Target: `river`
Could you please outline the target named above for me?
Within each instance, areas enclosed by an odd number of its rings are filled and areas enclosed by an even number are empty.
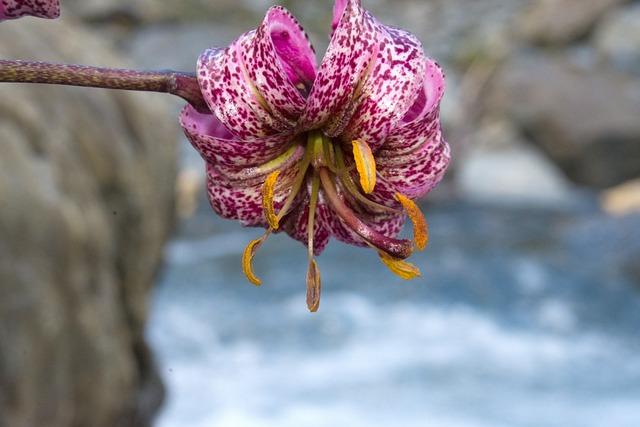
[[[257,289],[247,283],[240,270],[240,255],[247,242],[260,234],[258,229],[244,229],[204,210],[186,225],[167,249],[167,263],[155,293],[149,335],[168,389],[168,401],[157,423],[157,427],[297,427],[301,426],[388,427],[637,427],[640,423],[640,288],[632,273],[640,247],[640,217],[608,218],[588,203],[557,210],[527,207],[492,207],[453,202],[427,208],[432,244],[412,260],[424,270],[422,279],[406,283],[387,272],[372,252],[333,242],[318,260],[324,281],[320,313],[307,313],[304,294],[306,265],[305,249],[298,243],[279,235],[271,239],[257,254],[254,268],[265,284]]]

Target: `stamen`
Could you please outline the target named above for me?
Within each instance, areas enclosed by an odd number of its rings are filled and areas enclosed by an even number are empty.
[[[422,212],[417,204],[412,200],[400,193],[396,193],[395,198],[400,202],[413,225],[414,243],[419,250],[424,250],[428,243],[429,238],[427,222]]]
[[[309,264],[307,275],[307,288],[306,301],[308,308],[310,312],[315,312],[319,309],[321,293],[321,281],[320,272],[314,259],[310,259]]]
[[[393,273],[405,280],[411,280],[417,277],[421,277],[421,272],[416,266],[401,259],[395,258],[383,251],[379,251],[378,253],[381,260],[383,264],[389,268]]]
[[[252,266],[252,262],[256,252],[268,237],[272,231],[268,230],[261,238],[253,240],[248,244],[243,253],[242,260],[242,266],[243,272],[249,281],[256,286],[260,286],[262,283],[260,279],[254,274]]]
[[[309,265],[307,275],[307,303],[308,309],[312,312],[317,311],[320,303],[321,283],[320,272],[314,259],[314,241],[315,219],[320,183],[318,175],[314,173],[312,180],[312,184],[309,208],[307,229],[308,233],[308,251]]]
[[[346,205],[339,196],[327,168],[320,168],[318,172],[319,174],[325,197],[330,204],[333,210],[344,222],[348,227],[370,244],[400,259],[404,259],[410,256],[412,252],[412,242],[407,240],[400,240],[385,236],[373,229],[357,217],[353,210]]]
[[[393,208],[382,205],[371,200],[361,194],[344,162],[344,156],[341,148],[337,146],[335,152],[337,164],[337,172],[341,182],[349,194],[355,198],[359,202],[363,204],[375,212],[382,212],[394,214],[398,214],[401,212]]]
[[[276,170],[267,177],[262,187],[262,204],[264,215],[271,229],[275,231],[279,229],[279,219],[275,212],[274,201],[275,188],[280,171]]]
[[[352,142],[353,148],[353,153],[356,167],[360,177],[360,183],[363,190],[366,194],[373,192],[376,181],[376,165],[374,156],[369,146],[366,142],[356,140]]]

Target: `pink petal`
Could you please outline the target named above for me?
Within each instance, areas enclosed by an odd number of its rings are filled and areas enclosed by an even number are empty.
[[[43,18],[57,18],[60,14],[60,5],[58,0],[0,0],[0,21],[19,18],[25,16],[33,16]]]
[[[449,145],[443,140],[439,125],[437,131],[433,132],[431,138],[422,144],[417,150],[392,157],[386,157],[378,159],[378,180],[375,192],[376,196],[382,198],[376,201],[392,206],[389,202],[393,199],[395,192],[399,192],[412,199],[420,198],[433,189],[442,179],[447,169],[451,158]]]
[[[349,0],[336,0],[334,3],[333,12],[332,29],[332,33],[335,31],[339,24],[343,14]]]
[[[292,128],[290,123],[285,123],[279,120],[271,114],[256,88],[252,84],[241,61],[241,52],[246,49],[255,36],[255,32],[248,32],[243,35],[226,49],[211,49],[204,52],[198,60],[197,73],[198,81],[204,97],[209,107],[229,131],[240,139],[255,139],[270,136]]]
[[[258,139],[243,140],[231,134],[217,117],[211,114],[200,114],[190,104],[183,108],[180,117],[180,123],[186,135],[193,146],[207,162],[229,167],[250,167],[260,165],[276,157],[287,149],[292,139],[292,135],[278,134]]]
[[[303,94],[309,90],[315,78],[316,69],[315,54],[307,36],[300,25],[288,11],[281,7],[272,7],[267,13],[265,19],[258,29],[247,49],[242,51],[243,64],[255,88],[260,94],[274,116],[278,117],[280,121],[289,123],[293,125],[304,109],[306,102]]]
[[[444,76],[440,68],[434,61],[427,59],[424,66],[425,74],[422,87],[414,103],[406,113],[396,128],[391,131],[384,144],[375,154],[378,174],[376,187],[371,197],[376,202],[397,208],[398,204],[394,193],[399,192],[413,199],[422,197],[437,185],[443,177],[450,161],[450,148],[443,138],[439,115],[439,107],[444,91]]]
[[[366,141],[374,152],[382,145],[390,131],[395,128],[398,123],[416,100],[419,88],[423,85],[425,57],[421,43],[410,33],[383,25],[367,13],[376,30],[378,39],[377,52],[365,82],[360,90],[362,94],[359,98],[357,107],[351,119],[340,138],[347,142],[354,140]]]
[[[259,226],[267,228],[268,224],[263,214],[261,189],[268,172],[256,177],[250,181],[230,179],[217,165],[207,162],[207,185],[209,200],[214,211],[224,218],[238,220],[244,226]],[[296,162],[292,162],[282,168],[278,180],[274,197],[274,205],[277,211],[283,206],[297,172]]]
[[[324,57],[307,101],[307,105],[299,124],[302,130],[324,127],[326,135],[333,136],[337,135],[352,114],[354,109],[353,102],[356,89],[367,73],[369,64],[377,44],[375,28],[367,17],[365,10],[361,7],[360,0],[348,0],[335,6],[334,12],[340,14],[340,7],[344,2],[344,8],[334,32],[328,49]]]
[[[415,101],[395,128],[391,130],[384,144],[376,155],[382,157],[392,157],[398,154],[414,150],[429,140],[436,126],[439,131],[439,112],[440,102],[443,96],[445,87],[444,75],[439,65],[428,57],[424,63],[424,77],[422,87],[419,91]]]

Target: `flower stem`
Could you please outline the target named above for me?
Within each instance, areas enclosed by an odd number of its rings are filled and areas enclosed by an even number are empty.
[[[195,74],[168,70],[162,71],[139,71],[124,69],[103,68],[79,65],[72,65],[14,60],[0,60],[0,82],[29,83],[37,83],[100,88],[139,91],[159,92],[172,94],[183,98],[201,113],[208,113],[209,110],[202,96]]]

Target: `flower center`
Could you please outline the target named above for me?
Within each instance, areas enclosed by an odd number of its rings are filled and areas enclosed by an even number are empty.
[[[405,279],[411,279],[420,275],[418,268],[402,260],[410,256],[414,248],[424,249],[427,241],[426,223],[417,205],[402,194],[397,193],[395,197],[414,224],[414,241],[397,239],[381,234],[365,222],[350,206],[355,206],[361,213],[363,209],[379,214],[401,214],[400,210],[379,204],[365,196],[374,190],[376,183],[376,166],[374,157],[368,145],[360,141],[352,141],[352,153],[348,154],[342,143],[326,136],[320,131],[311,131],[306,136],[306,141],[292,147],[278,158],[260,168],[264,171],[275,169],[267,177],[262,187],[262,201],[264,216],[270,227],[262,237],[249,243],[243,255],[243,269],[249,281],[258,286],[262,283],[253,273],[251,264],[256,251],[272,232],[278,231],[282,219],[290,212],[299,193],[303,188],[309,192],[307,231],[308,262],[307,287],[307,305],[312,312],[318,310],[321,286],[320,273],[314,257],[314,237],[316,213],[320,193],[345,226],[357,235],[369,246],[377,250],[381,260],[390,270]],[[297,150],[301,149],[304,144],[304,156],[297,162],[297,172],[291,184],[289,192],[282,206],[277,213],[274,203],[280,171]],[[359,176],[359,186],[351,173],[356,169]]]

